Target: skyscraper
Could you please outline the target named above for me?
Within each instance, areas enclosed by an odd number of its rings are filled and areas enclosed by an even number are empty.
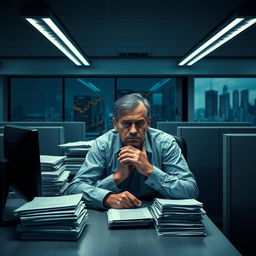
[[[240,111],[240,120],[243,121],[249,121],[250,117],[249,119],[249,90],[247,89],[245,89],[241,91],[241,103],[240,108],[241,106]]]
[[[210,121],[217,121],[218,115],[218,108],[217,110],[218,104],[218,92],[214,90],[210,89],[212,90],[209,90],[205,91],[205,117]]]
[[[238,90],[234,90],[233,93],[233,109],[238,109],[239,107],[239,91]]]
[[[228,86],[226,85],[223,86],[223,92],[221,96],[220,94],[220,101],[219,112],[219,116],[221,121],[230,121],[231,117],[230,116],[231,112],[230,97],[230,93],[228,91]]]
[[[233,93],[233,103],[232,116],[232,120],[235,121],[239,121],[239,92],[238,90],[234,90]]]
[[[249,103],[249,90],[247,89],[245,89],[241,91],[241,107],[245,109],[248,109]]]

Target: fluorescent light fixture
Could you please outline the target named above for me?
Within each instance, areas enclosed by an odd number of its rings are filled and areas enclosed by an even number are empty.
[[[243,4],[230,15],[207,36],[196,46],[191,50],[179,61],[178,65],[181,66],[186,65],[190,66],[228,41],[249,27],[256,23],[256,10],[255,6],[249,6],[249,4]]]
[[[94,91],[95,92],[97,92],[102,91],[100,89],[90,82],[89,82],[84,79],[77,79],[77,81],[78,81],[89,88],[90,89]]]
[[[149,91],[153,92],[160,88],[165,84],[171,80],[170,78],[163,78],[165,79],[160,79],[162,80],[158,82],[153,86],[149,89]]]
[[[53,12],[47,5],[40,3],[31,4],[27,5],[22,8],[22,12],[21,14],[24,18],[27,21],[35,28],[40,32],[52,43],[61,51],[72,61],[78,66],[82,66],[82,65],[86,66],[90,65],[85,55],[82,50],[75,41],[71,35]]]

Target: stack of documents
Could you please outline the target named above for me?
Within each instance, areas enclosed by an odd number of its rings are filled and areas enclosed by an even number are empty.
[[[41,170],[42,186],[43,195],[46,196],[55,196],[62,195],[68,185],[68,180],[70,172],[71,171],[66,171],[65,168],[64,162],[65,156],[56,156],[44,155],[40,155]]]
[[[154,222],[156,229],[158,235],[163,236],[199,236],[206,235],[203,223],[202,222],[202,215],[206,213],[202,208],[202,203],[194,199],[183,199],[179,200],[175,199],[174,200],[168,199],[162,199],[156,198],[153,203],[151,207],[151,211],[154,218]]]
[[[66,156],[65,160],[66,170],[70,171],[73,176],[79,171],[83,163],[84,163],[85,157],[91,147],[91,145],[93,142],[93,140],[89,141],[81,141],[68,143],[59,145],[62,149],[62,151],[65,155]]]
[[[129,227],[133,226],[135,227],[144,226],[148,226],[152,224],[153,217],[147,207],[142,207],[144,208],[128,209],[109,209],[107,212],[108,223],[110,228],[117,227]]]
[[[76,240],[78,239],[87,223],[88,215],[84,202],[82,200],[82,194],[77,194],[75,195],[70,195],[55,197],[36,197],[31,201],[16,209],[15,212],[20,218],[22,224],[18,224],[16,229],[19,235],[19,238],[26,240]]]

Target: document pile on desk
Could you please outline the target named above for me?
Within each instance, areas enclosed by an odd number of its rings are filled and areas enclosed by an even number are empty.
[[[65,167],[64,162],[65,156],[40,155],[41,170],[42,186],[43,196],[55,196],[62,195],[68,185],[68,178],[70,174],[70,171],[65,170]]]
[[[156,228],[157,234],[161,236],[201,236],[206,235],[203,223],[202,222],[202,215],[206,213],[204,211],[202,208],[202,203],[194,199],[179,199],[181,200],[162,199],[156,198],[153,203],[151,207],[151,211],[154,218],[154,224]]]
[[[82,200],[82,194],[78,194],[74,195],[68,195],[56,197],[36,197],[31,201],[27,203],[15,210],[15,213],[20,217],[21,223],[17,225],[17,231],[19,235],[19,238],[26,240],[77,240],[80,236],[87,223],[88,215],[84,202]]]
[[[71,174],[74,175],[79,171],[83,163],[84,163],[85,157],[91,147],[91,143],[92,144],[94,140],[90,140],[92,141],[81,141],[68,143],[59,145],[62,149],[62,150],[66,157],[65,160],[66,170],[72,171],[71,172]]]
[[[108,223],[110,228],[127,227],[131,227],[131,226],[135,227],[146,226],[152,225],[152,222],[153,218],[148,208],[146,207],[142,207],[144,208],[123,209],[109,209],[107,212]]]

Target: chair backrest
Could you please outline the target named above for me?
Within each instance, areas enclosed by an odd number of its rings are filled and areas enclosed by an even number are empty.
[[[186,141],[181,136],[173,135],[173,136],[175,139],[177,143],[181,149],[181,151],[185,159],[187,160],[187,148]]]

